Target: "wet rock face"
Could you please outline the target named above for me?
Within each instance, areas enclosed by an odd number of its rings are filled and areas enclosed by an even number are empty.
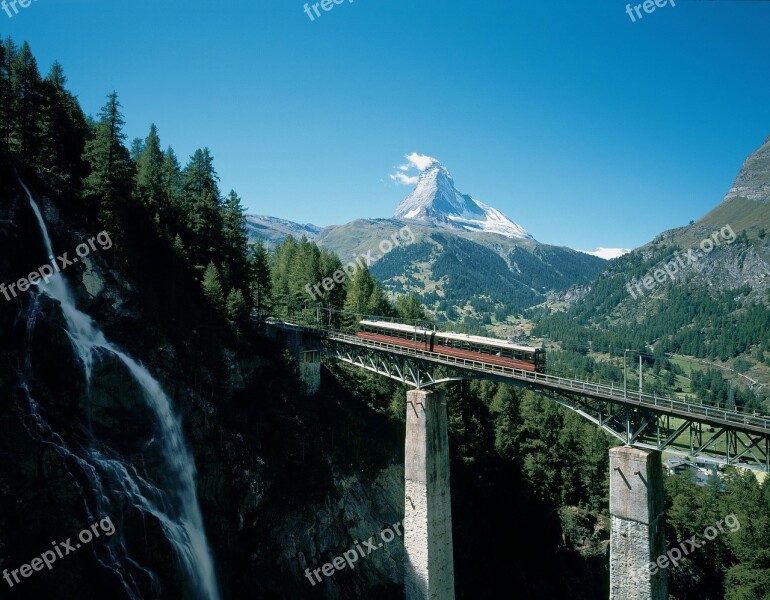
[[[369,484],[357,478],[338,474],[334,481],[335,498],[328,497],[324,502],[307,507],[307,512],[290,516],[275,533],[284,541],[278,561],[289,569],[287,575],[291,579],[297,578],[296,597],[303,597],[322,592],[324,597],[341,599],[367,596],[373,591],[399,586],[403,581],[404,547],[402,537],[397,538],[373,552],[362,543],[373,538],[375,545],[380,542],[380,532],[403,520],[404,467],[395,465],[384,470]],[[361,544],[366,556],[357,558],[351,569],[347,564],[342,570],[336,569],[331,576],[320,575],[322,581],[313,583],[305,576],[305,568],[314,571],[354,548]]]
[[[245,331],[235,342],[225,327],[196,323],[175,338],[161,325],[142,317],[148,292],[121,271],[112,270],[98,251],[65,272],[80,309],[90,314],[115,342],[148,367],[170,397],[181,421],[197,467],[198,495],[223,594],[230,597],[307,597],[312,591],[303,568],[315,568],[403,518],[403,469],[398,451],[382,453],[381,446],[403,447],[403,434],[378,429],[378,445],[370,451],[373,432],[360,424],[372,415],[356,416],[354,425],[344,423],[350,399],[327,394],[306,402],[277,348]],[[52,539],[68,539],[90,524],[97,494],[80,464],[50,443],[52,436],[75,454],[91,447],[119,458],[142,473],[154,472],[160,460],[156,427],[139,390],[121,362],[107,355],[94,362],[91,386],[86,385],[82,367],[77,363],[58,303],[42,296],[35,306],[29,294],[8,303],[0,296],[0,568],[16,568],[49,547]],[[131,559],[154,574],[137,569],[133,574],[145,598],[195,597],[185,586],[177,560],[157,518],[117,505],[111,517]],[[398,538],[350,569],[326,578],[312,593],[334,598],[399,596],[403,545]],[[126,595],[114,574],[100,566],[95,553],[81,550],[66,566],[26,582],[25,591],[40,597],[71,597],[74,589],[83,597],[122,598]],[[9,251],[0,253],[0,282],[15,281],[46,262],[35,220],[21,198],[9,196],[5,206],[19,225],[0,235]],[[89,227],[54,206],[45,197],[38,199],[58,252],[76,247]],[[50,431],[38,430],[23,385],[27,386]],[[320,435],[318,422],[327,412],[333,423]],[[197,302],[181,294],[173,302]],[[326,386],[334,378],[324,371]],[[358,466],[367,463],[365,475]]]
[[[77,590],[85,596],[106,597],[125,594],[118,580],[102,564],[111,542],[131,549],[131,558],[143,568],[128,569],[139,591],[151,598],[156,576],[168,594],[182,594],[177,563],[169,558],[174,554],[159,521],[131,506],[103,503],[103,489],[118,488],[115,479],[120,473],[100,472],[98,480],[93,479],[94,454],[149,478],[161,460],[153,441],[156,431],[155,420],[149,413],[146,402],[121,363],[108,356],[94,362],[91,385],[86,384],[83,366],[75,356],[57,301],[30,295],[25,303],[19,303],[17,317],[8,332],[9,351],[0,372],[3,390],[11,390],[4,412],[7,418],[0,420],[0,453],[4,458],[0,474],[0,480],[12,482],[4,495],[0,490],[0,511],[5,522],[0,522],[8,552],[0,560],[15,569],[51,546],[51,541],[71,538],[100,518],[110,517],[116,525],[116,538],[67,557],[69,565],[25,582],[25,593],[61,597],[62,590]],[[26,523],[24,528],[13,527],[13,521]],[[19,366],[8,370],[8,363]]]

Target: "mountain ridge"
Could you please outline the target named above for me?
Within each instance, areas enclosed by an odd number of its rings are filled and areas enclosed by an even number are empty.
[[[416,187],[397,207],[394,213],[394,218],[398,219],[419,221],[432,224],[438,227],[468,231],[475,231],[493,233],[516,239],[534,239],[532,235],[522,226],[512,221],[500,211],[477,200],[469,195],[461,193],[455,186],[454,181],[449,172],[439,161],[432,159],[432,163],[423,170],[419,177]]]
[[[336,253],[344,263],[361,255],[375,254],[371,272],[393,295],[415,292],[432,313],[452,319],[459,311],[475,315],[518,311],[544,301],[548,292],[565,289],[574,284],[586,284],[597,275],[606,263],[604,259],[569,248],[539,243],[523,226],[512,221],[501,212],[458,191],[448,170],[437,160],[420,155],[420,161],[412,161],[422,171],[418,178],[403,176],[398,180],[416,184],[414,188],[398,205],[393,218],[357,219],[345,224],[320,228],[268,217],[248,217],[250,236],[266,238],[270,247],[288,235],[305,236],[321,247]],[[386,253],[373,252],[405,228],[409,228],[414,239]]]
[[[747,158],[722,202],[696,221],[661,233],[648,243],[615,260],[588,286],[574,286],[564,293],[554,294],[536,317],[535,335],[549,334],[568,348],[620,355],[624,348],[640,348],[661,355],[671,353],[710,359],[720,366],[728,365],[764,384],[770,383],[770,249],[770,145],[770,137]]]

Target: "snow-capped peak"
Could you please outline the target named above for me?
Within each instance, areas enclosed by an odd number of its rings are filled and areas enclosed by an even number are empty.
[[[619,248],[608,248],[598,247],[593,251],[586,251],[580,250],[580,252],[598,257],[606,260],[610,260],[622,256],[631,252],[631,249]]]
[[[420,175],[415,189],[397,206],[394,217],[400,219],[426,221],[435,225],[467,231],[476,231],[494,233],[517,239],[532,239],[531,235],[521,226],[512,221],[499,211],[473,198],[458,191],[449,172],[439,161],[433,159],[426,164]]]

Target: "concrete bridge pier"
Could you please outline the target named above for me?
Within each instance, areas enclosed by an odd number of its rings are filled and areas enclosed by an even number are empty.
[[[442,391],[413,390],[407,393],[407,408],[405,459],[405,504],[404,539],[406,554],[405,577],[405,596],[407,600],[454,600],[454,576],[447,417],[446,402]]]
[[[615,447],[610,450],[610,510],[611,524],[610,547],[610,600],[668,600],[668,571],[664,568],[658,568],[649,566],[666,555],[666,546],[664,522],[663,483],[661,452],[627,447]]]
[[[314,395],[320,390],[321,370],[321,354],[319,350],[311,349],[302,349],[300,352],[299,362],[300,376],[304,390],[307,395]]]
[[[302,327],[286,323],[270,322],[265,325],[265,332],[268,337],[278,341],[286,346],[297,363],[299,368],[300,379],[304,393],[309,396],[316,394],[320,389],[321,371],[321,348],[317,340],[310,336],[304,335]]]

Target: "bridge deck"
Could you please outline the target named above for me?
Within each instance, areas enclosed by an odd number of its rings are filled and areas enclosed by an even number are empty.
[[[725,427],[738,431],[770,436],[770,417],[760,416],[684,402],[673,398],[628,391],[605,385],[495,365],[479,361],[473,361],[416,349],[412,349],[373,340],[366,340],[356,336],[328,330],[306,330],[305,331],[334,342],[411,357],[437,365],[448,366],[476,373],[493,375],[499,378],[514,380],[518,383],[559,393],[578,393],[583,396],[610,401],[622,405],[648,409],[656,413],[687,419],[696,418],[706,424]]]

